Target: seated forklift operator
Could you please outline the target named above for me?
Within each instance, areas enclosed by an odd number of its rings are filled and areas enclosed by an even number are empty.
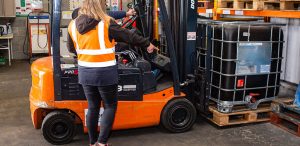
[[[83,86],[84,92],[88,102],[87,124],[90,142],[90,145],[105,146],[107,143],[114,120],[117,106],[117,90],[118,78],[117,65],[115,55],[115,41],[127,43],[143,48],[147,48],[147,52],[151,53],[157,48],[146,39],[128,30],[123,28],[105,13],[106,7],[106,0],[85,0],[83,6],[79,11],[79,16],[71,22],[68,28],[69,34],[71,39],[68,40],[68,49],[75,48],[78,58],[78,75],[79,83]],[[97,133],[100,106],[103,99],[104,111],[101,121],[101,127],[99,137]]]

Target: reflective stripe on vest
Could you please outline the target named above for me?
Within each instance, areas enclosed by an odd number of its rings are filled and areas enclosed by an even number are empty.
[[[78,37],[77,35],[76,24],[74,20],[71,27],[72,34],[72,38],[75,44],[74,45],[76,46],[76,50],[78,57],[78,65],[86,67],[107,67],[116,65],[115,52],[115,48],[107,48],[105,42],[105,37],[104,32],[106,28],[105,29],[105,25],[103,21],[99,22],[98,26],[98,35],[99,49],[97,48],[80,48],[80,46],[78,42]],[[83,35],[87,35],[89,34],[85,34]]]

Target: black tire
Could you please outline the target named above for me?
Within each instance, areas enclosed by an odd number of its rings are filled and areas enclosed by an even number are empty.
[[[50,113],[44,118],[42,125],[42,128],[41,128],[44,138],[50,143],[54,145],[58,145],[67,144],[71,142],[76,134],[76,125],[73,117],[69,114],[65,112],[61,111],[54,111]]]
[[[168,103],[163,110],[162,114],[161,115],[161,126],[162,126],[167,130],[174,133],[180,133],[185,132],[191,129],[194,124],[196,120],[197,112],[193,104],[188,100],[184,98],[179,98],[181,99],[176,99]]]

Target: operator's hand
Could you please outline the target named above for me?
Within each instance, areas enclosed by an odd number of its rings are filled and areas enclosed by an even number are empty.
[[[149,53],[153,53],[155,49],[156,50],[158,51],[160,50],[151,43],[150,44],[148,48],[147,49],[148,54]]]
[[[126,13],[126,15],[127,17],[136,15],[136,11],[133,9],[129,9]]]

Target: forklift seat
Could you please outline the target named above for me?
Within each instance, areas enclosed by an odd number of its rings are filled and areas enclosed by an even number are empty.
[[[152,72],[151,63],[146,60],[142,59],[135,59],[133,63],[135,67],[136,67],[140,69],[142,74],[143,74],[143,90],[144,92],[148,92],[155,91],[156,90],[157,82],[155,78],[155,76]]]
[[[147,61],[143,59],[135,59],[133,63],[135,67],[139,68],[140,69],[142,73],[147,72],[151,72],[151,64]]]

